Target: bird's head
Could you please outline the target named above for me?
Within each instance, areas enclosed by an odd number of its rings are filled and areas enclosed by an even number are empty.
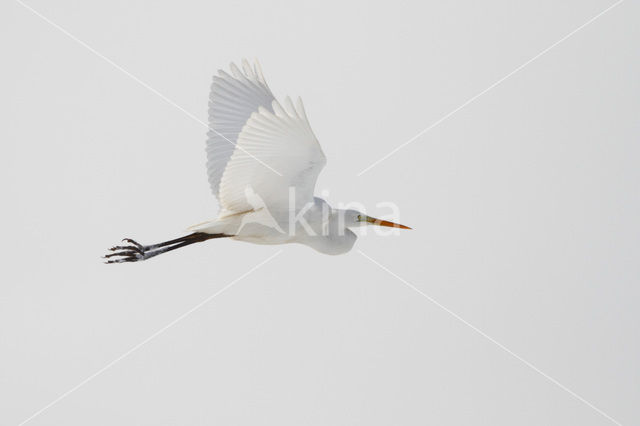
[[[412,228],[396,223],[389,221],[379,219],[374,217],[368,216],[365,214],[356,210],[343,210],[344,218],[344,222],[346,227],[351,227],[367,225],[374,225],[386,227],[390,227],[404,229],[412,229]]]

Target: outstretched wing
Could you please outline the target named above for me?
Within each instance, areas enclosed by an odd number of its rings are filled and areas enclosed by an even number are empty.
[[[206,144],[208,178],[212,192],[220,199],[219,193],[220,181],[225,168],[236,147],[238,136],[253,112],[257,111],[261,106],[271,111],[274,98],[263,76],[257,60],[252,68],[247,61],[243,60],[243,72],[233,62],[230,66],[233,76],[222,70],[218,70],[218,75],[214,76],[211,88],[209,104],[209,127],[207,145]]]
[[[223,208],[228,212],[241,212],[253,209],[255,203],[252,199],[257,195],[271,211],[285,211],[294,205],[300,207],[313,200],[313,192],[318,175],[326,163],[326,158],[310,126],[301,100],[299,98],[295,106],[287,96],[284,109],[275,99],[272,103],[272,108],[259,107],[258,111],[253,113],[239,135],[237,146],[228,162],[220,182],[219,198]]]

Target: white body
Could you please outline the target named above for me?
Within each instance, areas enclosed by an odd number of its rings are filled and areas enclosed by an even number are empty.
[[[319,198],[314,198],[314,204],[310,206],[299,216],[300,211],[271,211],[266,208],[261,208],[243,213],[231,214],[219,217],[215,220],[194,226],[191,230],[198,232],[233,235],[232,239],[258,244],[276,244],[297,243],[304,244],[324,254],[336,255],[348,252],[353,246],[357,238],[356,234],[344,226],[341,222],[341,212],[331,209],[327,202]]]

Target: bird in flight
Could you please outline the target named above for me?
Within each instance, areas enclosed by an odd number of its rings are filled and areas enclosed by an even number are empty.
[[[288,96],[281,105],[268,87],[257,60],[253,66],[243,59],[242,69],[231,63],[230,74],[221,69],[213,78],[209,103],[209,129],[206,147],[209,184],[220,205],[220,211],[217,218],[191,227],[192,234],[153,245],[144,245],[128,238],[122,241],[128,244],[112,247],[105,263],[117,263],[141,261],[195,243],[218,238],[227,238],[259,244],[302,243],[324,254],[336,255],[348,252],[353,246],[357,237],[349,228],[370,224],[379,226],[412,229],[403,225],[375,218],[355,210],[333,208],[323,199],[314,197],[314,188],[319,174],[326,163],[326,158],[311,128],[301,100],[294,104]]]

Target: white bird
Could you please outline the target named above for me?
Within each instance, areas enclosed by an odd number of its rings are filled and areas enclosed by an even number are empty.
[[[187,245],[215,238],[228,238],[260,244],[302,243],[322,253],[335,255],[348,252],[353,246],[357,237],[349,228],[369,224],[407,229],[411,228],[391,222],[374,218],[354,210],[333,209],[327,202],[314,196],[314,188],[319,174],[326,163],[326,158],[309,124],[302,102],[299,97],[295,105],[288,96],[282,105],[275,99],[264,78],[258,61],[252,66],[244,59],[242,72],[234,63],[230,65],[231,74],[221,70],[213,77],[209,105],[209,129],[206,147],[208,177],[212,191],[219,201],[220,209],[217,219],[190,227],[192,233],[183,237],[153,245],[142,245],[131,239],[124,239],[129,245],[111,247],[107,263],[118,263],[144,260]]]

